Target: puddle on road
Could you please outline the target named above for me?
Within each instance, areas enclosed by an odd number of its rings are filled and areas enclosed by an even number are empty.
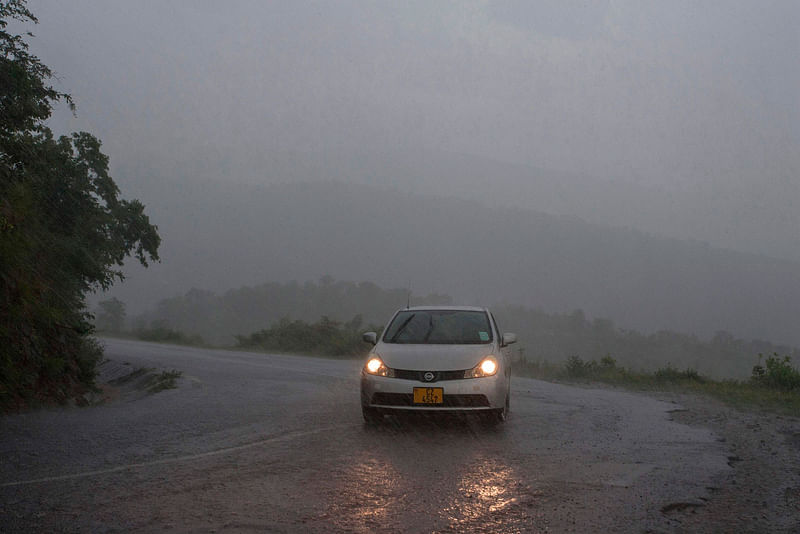
[[[403,477],[388,463],[371,455],[364,455],[347,469],[332,491],[328,508],[322,518],[339,529],[369,532],[386,528],[388,516],[393,512],[404,508],[402,491],[398,491]]]
[[[494,458],[483,457],[475,459],[465,470],[457,489],[438,513],[448,521],[447,530],[470,532],[533,532],[546,530],[545,522],[542,514],[536,512],[536,501],[542,495],[523,483],[513,469]]]
[[[327,522],[335,530],[361,532],[386,531],[468,532],[534,532],[547,530],[543,514],[536,509],[541,492],[532,490],[505,458],[502,432],[457,422],[443,425],[415,421],[413,425],[388,425],[368,432],[367,447],[356,446],[357,452],[350,463],[331,475],[331,485],[325,493],[326,503],[325,513],[317,519]]]

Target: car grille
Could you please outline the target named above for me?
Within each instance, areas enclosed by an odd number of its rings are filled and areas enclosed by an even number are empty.
[[[410,370],[394,369],[394,377],[402,379],[419,381],[424,382],[432,382],[464,379],[467,370],[443,371],[426,371]],[[425,380],[424,375],[427,372],[433,372],[434,376],[433,380]]]
[[[390,393],[378,392],[373,394],[371,404],[375,405],[392,406],[418,406],[441,407],[486,407],[490,406],[488,399],[484,394],[461,394],[443,395],[443,404],[429,405],[414,404],[412,394],[400,393]]]

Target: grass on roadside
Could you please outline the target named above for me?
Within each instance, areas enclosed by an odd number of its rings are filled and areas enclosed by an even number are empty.
[[[528,361],[524,359],[513,364],[516,375],[555,381],[582,382],[599,382],[636,390],[685,392],[710,395],[739,408],[757,408],[788,415],[800,416],[800,371],[792,367],[790,358],[775,354],[766,358],[762,366],[763,355],[759,355],[759,363],[754,367],[750,380],[715,380],[701,375],[693,369],[680,370],[668,365],[653,372],[636,371],[620,366],[609,354],[599,360],[584,360],[577,356],[572,356],[563,365],[544,361]]]
[[[188,334],[180,331],[163,326],[152,326],[154,327],[134,330],[132,334],[134,338],[145,341],[163,343],[192,346],[204,346],[205,342],[201,336]]]
[[[149,393],[155,393],[169,389],[173,389],[177,388],[177,379],[182,376],[182,372],[174,369],[170,371],[163,371],[159,374],[155,374],[151,377],[146,386]]]
[[[144,367],[135,369],[133,372],[110,381],[109,383],[115,386],[120,386],[124,384],[130,384],[137,389],[147,391],[147,393],[152,394],[169,389],[173,389],[177,388],[177,379],[182,376],[182,372],[175,369],[158,373],[155,368]]]

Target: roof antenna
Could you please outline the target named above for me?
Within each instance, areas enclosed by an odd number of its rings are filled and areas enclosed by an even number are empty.
[[[407,294],[407,309],[410,308],[410,303],[411,291],[410,287],[411,285],[409,282],[409,288]]]

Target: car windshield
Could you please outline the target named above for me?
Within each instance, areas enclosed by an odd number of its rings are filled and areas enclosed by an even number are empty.
[[[492,333],[487,314],[482,311],[442,310],[406,310],[398,313],[386,331],[383,341],[387,343],[418,344],[485,344],[492,341]]]

